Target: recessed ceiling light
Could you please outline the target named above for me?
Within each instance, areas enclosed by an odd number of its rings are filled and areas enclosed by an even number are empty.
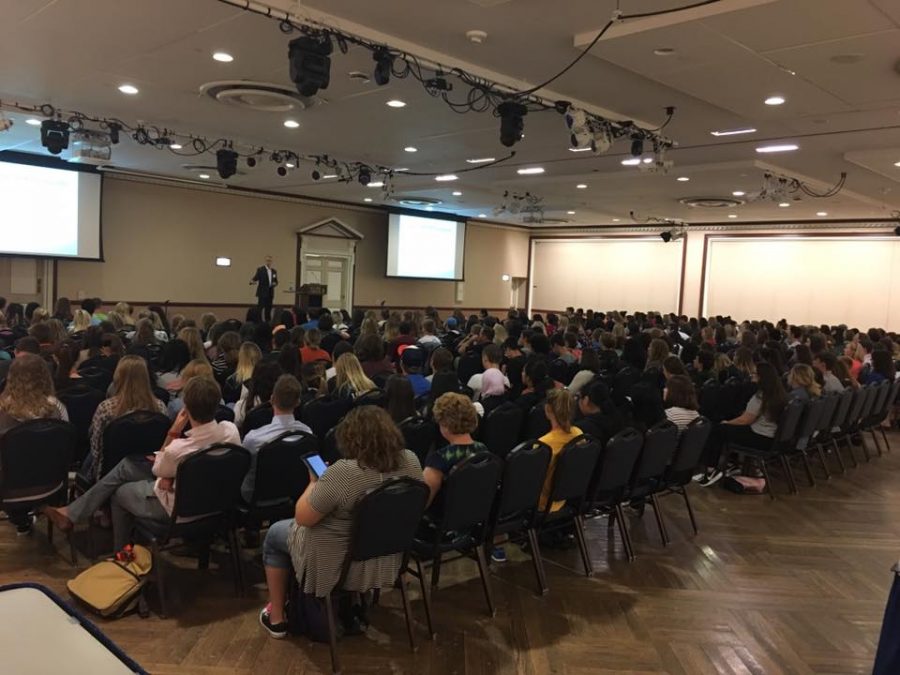
[[[284,126],[288,128],[293,129],[299,128],[300,124],[300,123],[295,120],[291,119],[289,119],[284,121]]]
[[[427,211],[433,211],[433,207],[431,206],[426,206],[425,209]]]
[[[625,166],[635,166],[640,164],[640,158],[629,158],[621,161],[621,164]]]
[[[481,218],[486,218],[486,214],[482,213],[481,213],[476,217]]]
[[[489,163],[497,160],[493,157],[485,157],[483,158],[477,158],[467,159],[466,162],[470,164],[474,164]]]
[[[170,149],[175,150],[179,150],[183,148],[183,145],[178,143],[171,143],[169,146]]]
[[[647,157],[646,157],[641,160],[644,164],[648,164],[653,162],[653,158]]]
[[[790,207],[792,205],[788,202],[782,202],[778,204],[779,207],[784,208]]]
[[[138,88],[133,85],[129,84],[123,84],[118,87],[118,89],[121,93],[129,95],[135,95],[139,93]]]
[[[615,222],[620,222],[620,219],[618,218],[613,218],[612,221]]]
[[[404,101],[397,99],[392,99],[388,101],[387,100],[386,105],[393,108],[402,108],[407,105]]]
[[[712,136],[720,137],[747,134],[754,133],[758,130],[754,128],[743,128],[741,129],[714,131],[710,132]]]
[[[448,182],[458,180],[458,176],[451,174],[446,174],[442,175],[435,176],[435,180],[439,182]]]
[[[577,189],[587,189],[589,185],[582,183],[578,184],[576,186]]]
[[[328,174],[322,176],[322,179],[331,179],[339,177],[336,175],[338,174]]]
[[[576,212],[571,210],[570,210],[566,212],[568,213],[566,214],[571,215],[575,215]]]
[[[230,63],[235,59],[230,53],[220,51],[213,54],[213,59],[219,62],[226,63]]]
[[[455,191],[451,193],[454,196],[462,196],[463,193],[460,191]]]
[[[295,164],[290,162],[288,162],[285,164],[286,168],[292,169],[295,168]]]
[[[746,193],[743,191],[734,191],[733,190],[732,195],[736,197],[740,197],[745,196]]]
[[[772,95],[765,99],[765,104],[771,106],[776,106],[784,104],[786,100],[783,96],[777,95]]]
[[[371,202],[374,200],[370,197],[365,197],[363,201],[366,202]]]
[[[676,54],[676,49],[669,47],[664,47],[662,48],[657,48],[653,50],[653,54],[659,56],[670,56]]]
[[[408,146],[404,148],[405,153],[406,152],[411,153],[417,152],[418,150],[416,147],[412,146]]]
[[[815,214],[819,217],[824,217],[828,216],[828,213],[824,211],[820,211]]]
[[[569,151],[574,152],[583,152],[591,150],[591,147],[575,148],[571,147],[570,146]]]
[[[899,167],[900,167],[900,161],[894,163],[894,166]],[[29,123],[31,123],[30,120]]]
[[[676,179],[679,182],[686,182],[690,181],[690,178],[686,176],[681,176]]]
[[[216,257],[215,261],[215,265],[221,267],[227,267],[231,266],[231,258],[227,257]]]
[[[400,167],[402,168],[396,168],[392,170],[395,172],[405,172],[409,171],[409,169],[405,167]]]
[[[368,182],[367,187],[372,188],[376,188],[383,187],[384,183],[381,181],[376,181],[372,182]]]
[[[210,175],[205,173],[201,173],[198,177],[202,179],[209,179],[210,177]]]
[[[34,118],[30,118],[26,120],[26,124],[28,124],[32,126],[40,126],[42,122],[38,119]]]
[[[541,174],[545,171],[543,167],[527,167],[516,170],[519,175],[534,175]]]
[[[729,214],[728,217],[730,219],[736,219],[738,216],[735,214]]]
[[[756,153],[774,153],[794,151],[800,147],[795,144],[781,144],[779,145],[762,146],[756,148]]]

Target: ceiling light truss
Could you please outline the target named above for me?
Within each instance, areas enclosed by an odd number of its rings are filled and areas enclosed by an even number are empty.
[[[763,178],[763,185],[759,192],[747,201],[763,201],[782,202],[786,200],[800,200],[804,196],[814,198],[830,198],[836,196],[844,188],[847,176],[846,172],[841,172],[839,180],[832,186],[824,191],[816,190],[808,184],[794,177],[773,172],[765,172]]]

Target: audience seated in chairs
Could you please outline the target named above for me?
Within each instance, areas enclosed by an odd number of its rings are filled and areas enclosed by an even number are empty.
[[[379,334],[363,333],[358,339],[354,347],[354,351],[366,376],[376,382],[380,379],[384,381],[396,371],[389,358],[385,357],[384,344]]]
[[[481,362],[484,371],[492,369],[499,371],[503,360],[503,356],[501,348],[495,344],[489,344],[482,349],[481,356]],[[473,393],[473,399],[477,401],[480,397],[482,386],[482,378],[485,372],[473,374],[465,384]],[[503,375],[506,388],[510,386],[509,380]]]
[[[292,570],[302,592],[322,597],[330,593],[339,579],[350,538],[354,506],[362,496],[388,479],[399,476],[420,479],[422,475],[417,457],[404,447],[404,438],[386,411],[375,406],[364,406],[350,411],[337,428],[337,442],[346,457],[331,465],[318,480],[311,472],[309,486],[296,503],[295,518],[278,522],[269,527],[262,552],[270,601],[259,614],[260,622],[272,638],[280,639],[288,635],[285,605],[288,599],[290,575]],[[402,556],[393,555],[352,564],[344,584],[344,589],[361,591],[395,584]]]
[[[508,400],[507,389],[509,382],[499,369],[495,368],[489,368],[481,375],[481,379],[479,383],[480,394],[475,402],[475,407],[478,414],[481,417],[487,416],[494,410]]]
[[[439,493],[443,482],[453,467],[459,462],[479,452],[487,451],[487,447],[482,443],[474,440],[472,434],[478,426],[478,417],[473,403],[467,396],[457,393],[446,393],[436,400],[432,410],[432,414],[442,436],[448,444],[438,449],[432,450],[426,458],[423,476],[430,489],[429,505],[433,508],[439,508],[439,503],[435,507],[435,499]]]
[[[300,349],[300,355],[303,363],[307,363],[320,360],[323,361],[331,362],[332,358],[330,354],[320,347],[320,343],[322,335],[318,328],[311,328],[306,331],[304,338],[305,342],[305,346]]]
[[[523,382],[524,388],[521,394],[514,402],[527,412],[544,399],[549,391],[553,390],[557,385],[549,376],[546,358],[533,353],[527,360],[523,372]]]
[[[103,451],[103,440],[105,428],[114,420],[136,410],[167,413],[166,406],[154,396],[151,386],[150,375],[145,361],[140,356],[128,355],[120,360],[116,368],[113,379],[114,395],[100,403],[92,420],[89,433],[90,441],[90,451],[86,456],[81,468],[81,473],[92,480],[97,480],[100,464],[100,458]]]
[[[663,400],[665,407],[665,417],[678,428],[679,434],[685,430],[689,424],[699,417],[699,407],[695,388],[689,377],[685,375],[674,375],[667,379],[664,391]]]
[[[423,374],[427,359],[427,353],[422,349],[415,346],[407,346],[403,348],[399,359],[401,372],[408,378],[412,386],[415,397],[417,398],[429,393],[432,385]]]
[[[212,368],[205,356],[203,359],[195,359],[189,362],[181,372],[179,379],[169,384],[167,390],[171,393],[171,397],[167,406],[167,411],[170,418],[174,420],[184,405],[182,397],[184,389],[189,381],[197,377],[205,377],[214,378]]]
[[[301,398],[301,385],[297,378],[289,374],[284,374],[277,379],[270,399],[273,411],[272,422],[247,433],[243,440],[242,444],[251,454],[251,467],[244,480],[241,491],[243,497],[247,502],[252,498],[256,471],[256,458],[260,447],[287,431],[294,431],[312,433],[311,429],[305,424],[295,419],[294,414],[295,409],[299,406]]]
[[[353,399],[360,395],[377,388],[374,382],[366,376],[356,355],[348,352],[340,356],[335,363],[336,372],[333,381],[333,391],[337,397]]]
[[[624,417],[611,398],[609,389],[604,382],[596,380],[582,390],[578,399],[578,408],[581,415],[576,421],[577,426],[584,433],[597,439],[603,444],[627,426]]]
[[[242,427],[247,413],[258,406],[265,404],[270,400],[277,380],[282,373],[280,366],[275,362],[262,359],[255,366],[249,384],[243,389],[241,399],[234,405],[235,424],[238,428]]]
[[[789,389],[788,395],[789,399],[797,399],[806,402],[819,397],[822,392],[821,386],[816,382],[814,369],[809,365],[802,363],[798,363],[792,367],[788,375],[787,381]]]
[[[62,531],[70,531],[74,524],[87,522],[96,510],[111,500],[114,549],[118,551],[130,542],[135,519],[155,521],[163,525],[168,522],[174,505],[176,487],[174,480],[179,463],[191,454],[213,443],[241,443],[238,431],[232,422],[216,422],[214,418],[221,396],[220,387],[210,375],[192,378],[186,385],[183,392],[184,406],[173,422],[163,445],[154,456],[126,458],[85,493],[64,508],[45,507],[44,511]],[[190,430],[183,433],[189,424]]]
[[[813,366],[820,372],[823,379],[823,385],[822,390],[824,394],[835,394],[842,393],[846,387],[835,373],[837,363],[837,359],[832,352],[823,351],[813,356]]]
[[[388,378],[385,389],[386,404],[385,408],[393,421],[398,424],[404,420],[417,415],[414,391],[408,377],[401,375],[393,375]]]
[[[262,358],[262,354],[258,346],[252,342],[242,342],[238,350],[237,363],[234,371],[226,380],[223,390],[223,398],[227,404],[234,404],[240,400],[251,380],[256,365]]]
[[[550,464],[547,471],[539,505],[539,509],[545,509],[550,491],[553,483],[553,477],[557,456],[565,445],[583,433],[581,429],[573,425],[573,420],[575,412],[575,403],[574,396],[567,389],[556,389],[548,393],[544,409],[545,414],[551,426],[551,431],[538,439],[550,447],[552,454]],[[551,505],[551,512],[563,507],[563,502]]]

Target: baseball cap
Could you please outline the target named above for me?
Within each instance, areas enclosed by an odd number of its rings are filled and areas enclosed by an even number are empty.
[[[425,352],[419,348],[414,346],[407,346],[400,355],[401,361],[403,365],[409,368],[420,368],[424,367],[426,360]]]

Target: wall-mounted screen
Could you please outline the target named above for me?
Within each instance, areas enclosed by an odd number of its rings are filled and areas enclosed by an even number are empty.
[[[0,254],[46,257],[101,259],[101,228],[100,223],[101,175],[96,173],[4,161],[0,161]]]
[[[398,277],[449,280],[462,280],[464,269],[465,223],[451,220],[395,213],[390,215],[388,236],[387,277]]]

